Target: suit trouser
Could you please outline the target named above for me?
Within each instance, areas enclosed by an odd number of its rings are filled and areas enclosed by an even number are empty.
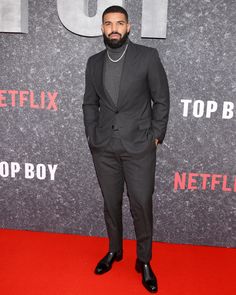
[[[128,196],[130,204],[130,209],[133,219],[137,243],[137,255],[138,259],[146,263],[150,261],[152,256],[153,213],[152,202],[152,195],[154,190],[156,158],[156,151],[155,144],[153,141],[148,150],[141,154],[131,154],[126,151],[120,139],[113,136],[108,146],[101,151],[93,151],[92,153],[95,169],[104,200],[104,214],[109,240],[109,251],[117,252],[123,249],[122,240],[123,235],[122,218],[122,200],[124,189],[124,182],[126,183]]]

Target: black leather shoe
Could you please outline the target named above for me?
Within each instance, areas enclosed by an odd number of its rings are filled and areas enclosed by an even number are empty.
[[[152,293],[156,293],[158,289],[156,276],[155,275],[152,270],[150,263],[144,263],[137,259],[136,262],[135,268],[138,273],[142,273],[142,282],[144,286],[148,291]]]
[[[121,251],[119,252],[109,252],[100,260],[95,269],[95,274],[102,274],[108,272],[112,267],[112,265],[114,261],[118,261],[122,260],[123,256],[123,252]]]

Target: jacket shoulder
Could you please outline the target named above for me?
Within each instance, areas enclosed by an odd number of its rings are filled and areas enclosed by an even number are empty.
[[[136,43],[133,43],[132,41],[132,46],[134,46],[134,48],[138,51],[142,53],[145,53],[150,54],[156,51],[158,52],[159,51],[155,48],[140,44]]]
[[[88,58],[88,62],[95,62],[104,56],[104,54],[106,50],[105,49],[99,52],[94,54]]]
[[[152,58],[154,56],[159,56],[158,50],[155,48],[140,44],[131,42],[131,44],[134,50],[135,53],[136,51],[137,56],[139,56],[146,59],[149,62]]]

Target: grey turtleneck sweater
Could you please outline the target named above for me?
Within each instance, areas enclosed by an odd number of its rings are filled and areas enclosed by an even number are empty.
[[[104,61],[103,82],[105,91],[107,95],[111,97],[111,98],[114,102],[115,105],[117,105],[118,98],[119,92],[119,88],[122,70],[125,56],[126,52],[123,57],[117,62],[113,62],[108,58],[107,53]],[[117,48],[112,48],[106,45],[108,53],[111,58],[111,59],[116,60],[120,58],[124,51],[129,41],[128,37],[126,41],[121,47]]]

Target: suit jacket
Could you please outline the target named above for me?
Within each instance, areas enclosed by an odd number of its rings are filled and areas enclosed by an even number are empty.
[[[113,129],[115,124],[119,129],[120,137],[125,147],[128,152],[138,153],[143,151],[149,146],[154,144],[154,139],[157,138],[161,144],[165,136],[169,113],[169,89],[166,74],[156,49],[133,43],[129,39],[129,44],[126,53],[121,76],[120,87],[117,105],[115,105],[112,99],[105,94],[103,83],[103,69],[106,49],[90,57],[87,62],[85,78],[85,90],[83,104],[85,131],[90,149],[102,148],[107,145],[112,135]]]

